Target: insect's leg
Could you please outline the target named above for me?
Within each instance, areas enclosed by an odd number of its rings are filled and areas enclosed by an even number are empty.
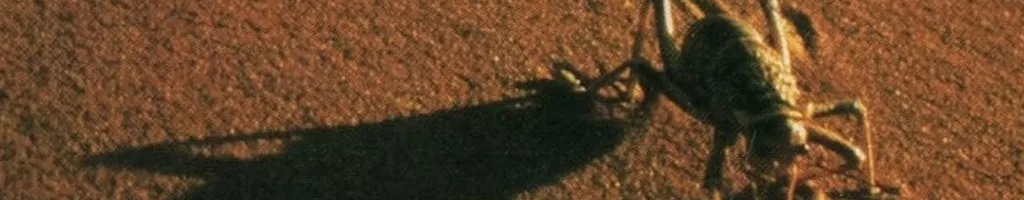
[[[655,72],[651,63],[645,60],[638,60],[633,63],[633,67],[631,72],[636,81],[639,81],[643,93],[643,99],[640,103],[640,109],[638,114],[647,115],[651,113],[658,99],[658,95],[664,91],[659,83],[655,81],[663,74]],[[629,89],[636,89],[636,87],[632,87]],[[640,117],[648,117],[646,116],[637,116]],[[629,94],[633,94],[631,90]]]
[[[811,118],[819,118],[838,115],[855,115],[861,123],[861,127],[865,135],[868,147],[869,167],[873,167],[872,163],[870,163],[871,153],[871,147],[872,143],[871,138],[871,125],[868,119],[868,114],[866,106],[858,100],[844,100],[840,102],[822,105],[814,104],[809,104],[806,111]]]
[[[825,104],[824,105],[818,104],[809,104],[807,111],[811,117],[816,118],[826,117],[841,114],[853,114],[858,116],[856,117],[864,118],[866,119],[867,112],[867,108],[863,103],[858,100],[844,100],[835,103]]]
[[[812,142],[820,144],[832,151],[837,153],[847,161],[843,168],[848,169],[856,169],[865,158],[864,152],[851,142],[843,138],[838,134],[826,128],[811,124],[804,124],[808,131],[809,135],[808,139]]]
[[[576,92],[584,92],[588,90],[585,85],[589,80],[582,79],[583,75],[574,65],[567,63],[559,62],[554,64],[555,71],[552,72],[552,76],[560,82],[569,84],[570,87]]]
[[[693,20],[695,21],[703,19],[706,17],[706,13],[701,9],[701,7],[691,0],[690,1],[684,0],[672,0],[673,5],[687,13],[689,13]],[[679,31],[672,33],[672,38],[681,38],[685,37],[686,32]],[[680,51],[679,54],[683,54]]]
[[[798,180],[799,170],[799,165],[792,165],[790,171],[790,176],[788,182],[788,187],[786,195],[787,200],[792,200],[796,193],[796,188]]]
[[[684,110],[688,112],[694,111],[695,109],[690,100],[689,96],[686,92],[667,77],[665,73],[650,73],[654,69],[650,69],[645,71],[636,70],[637,74],[643,74],[645,77],[649,77],[654,80],[649,80],[659,86],[660,91],[668,97],[675,104],[680,107]]]
[[[609,85],[620,79],[623,74],[635,64],[632,62],[625,62],[612,70],[602,75],[590,82],[583,84],[586,89],[587,87],[588,93],[594,93],[598,91],[598,89]]]
[[[673,38],[673,33],[672,12],[671,7],[673,2],[669,2],[669,0],[654,0],[656,20],[656,36],[658,40],[659,49],[664,68],[677,67],[683,67],[680,60],[681,52],[675,45]],[[679,86],[675,85],[664,73],[658,73],[651,67],[634,69],[635,73],[641,76],[647,77],[649,82],[654,84],[647,84],[660,86],[660,90],[672,100],[677,105],[688,111],[693,110],[693,106],[690,105],[688,97]],[[684,3],[679,0],[674,0],[675,6],[686,7],[697,16],[702,16],[703,14],[699,9],[695,9],[693,5]],[[639,49],[639,45],[635,48]]]
[[[697,19],[703,19],[705,16],[704,10],[703,12],[698,5],[694,4],[694,2],[690,1],[679,0],[675,0],[674,2],[673,0],[674,5],[682,9],[686,9],[686,11],[690,13],[693,18]]]
[[[621,64],[613,70],[613,73],[604,73],[607,67],[602,61],[597,61],[597,63],[599,70],[603,75],[597,79],[599,83],[594,83],[594,93],[590,93],[596,95],[597,90],[606,86],[611,86],[611,88],[618,92],[614,97],[615,102],[628,102],[634,91],[633,87],[638,87],[636,83],[636,78],[634,75],[628,74],[626,69],[632,68],[628,62]]]
[[[645,1],[640,8],[640,19],[635,33],[631,60],[626,62],[606,73],[600,76],[590,83],[584,85],[593,92],[597,90],[596,88],[604,87],[609,85],[620,78],[625,72],[638,62],[642,62],[643,36],[645,32],[643,30],[643,25],[647,20],[647,14],[650,7],[650,2]]]
[[[867,149],[868,172],[869,176],[869,183],[874,191],[876,185],[875,180],[873,156],[873,145],[871,129],[871,125],[868,119],[868,115],[866,106],[858,100],[845,100],[837,103],[830,104],[820,107],[813,104],[808,106],[808,112],[813,118],[817,118],[841,114],[851,114],[856,115],[861,123],[861,128],[866,139]]]
[[[773,45],[779,52],[784,65],[789,66],[791,62],[790,57],[790,53],[788,48],[788,44],[784,35],[785,34],[784,23],[781,19],[781,12],[779,0],[762,0],[761,2],[763,10],[766,16],[770,29],[770,35],[771,39],[774,43]]]
[[[721,197],[723,191],[728,192],[727,188],[728,184],[724,181],[724,173],[725,169],[728,165],[728,161],[726,157],[729,148],[736,142],[738,135],[736,131],[723,127],[716,127],[712,151],[709,159],[706,165],[703,187],[711,191],[713,197],[717,199]]]
[[[672,18],[672,12],[671,8],[672,4],[667,0],[655,0],[656,32],[656,35],[658,42],[660,54],[664,64],[667,66],[677,64],[675,62],[680,57],[680,53],[672,37],[674,32]]]
[[[559,62],[554,65],[553,77],[559,81],[570,85],[575,92],[584,92],[593,95],[600,88],[609,85],[619,78],[630,66],[631,63],[625,63],[619,66],[611,72],[606,73],[595,79],[586,79],[583,73],[575,66],[569,63]],[[603,64],[599,64],[600,66],[604,66]]]
[[[787,198],[800,197],[799,199],[813,199],[817,200],[822,199],[831,199],[827,197],[827,193],[823,191],[819,188],[817,183],[812,180],[799,180],[800,182],[796,184],[793,188],[792,194],[786,194],[789,195]]]
[[[644,36],[647,34],[644,30],[644,24],[646,24],[648,20],[648,13],[652,3],[648,1],[644,1],[640,9],[641,9],[638,26],[634,34],[634,40],[631,55],[631,59],[628,63],[632,71],[636,71],[638,68],[642,70],[653,69],[648,61],[643,57],[644,41]],[[643,82],[643,77],[638,78],[635,72],[626,80],[628,89],[624,93],[631,96],[637,91],[638,82]],[[650,92],[651,88],[646,84],[639,84],[645,87],[645,97],[655,93]],[[644,101],[649,101],[646,97]]]
[[[863,152],[849,141],[842,138],[837,133],[819,126],[811,124],[805,124],[806,129],[808,127],[809,139],[813,142],[821,144],[827,148],[841,155],[847,163],[843,168],[846,169],[856,169],[861,161],[863,161],[865,157]],[[869,148],[869,153],[867,158],[869,165],[868,171],[869,175],[868,183],[870,187],[870,191],[873,195],[882,191],[877,187],[874,179],[872,158],[870,156],[870,145]]]

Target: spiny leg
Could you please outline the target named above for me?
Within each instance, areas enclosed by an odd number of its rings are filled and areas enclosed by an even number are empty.
[[[634,37],[633,49],[631,53],[631,60],[626,62],[611,70],[610,72],[603,74],[597,78],[590,84],[586,85],[587,88],[599,88],[607,86],[617,80],[629,69],[633,66],[641,62],[645,62],[642,57],[643,39],[644,32],[642,26],[647,20],[647,13],[651,3],[645,1],[641,7],[640,21],[638,24]]]
[[[810,113],[813,118],[818,118],[832,116],[840,114],[854,114],[861,118],[866,118],[866,106],[858,100],[845,100],[834,103],[824,104],[809,104],[807,112]]]
[[[790,66],[791,61],[790,58],[790,53],[788,48],[788,44],[784,35],[785,33],[784,24],[782,21],[780,12],[779,0],[762,0],[761,2],[763,10],[766,16],[770,29],[770,37],[774,43],[773,45],[780,53],[782,61],[785,66]]]
[[[557,81],[568,84],[574,92],[578,92],[585,93],[589,95],[596,95],[595,91],[600,87],[592,87],[598,85],[602,87],[609,85],[617,78],[613,76],[623,73],[628,66],[628,63],[621,66],[615,71],[608,73],[597,79],[586,79],[584,74],[575,66],[571,64],[563,62],[558,62],[554,64],[554,71],[552,71],[552,75]],[[603,68],[604,64],[599,64]],[[604,80],[597,80],[602,79]]]
[[[682,90],[668,79],[663,73],[657,72],[649,62],[643,58],[642,52],[643,48],[643,37],[645,34],[642,27],[638,25],[634,40],[632,56],[631,60],[615,68],[608,73],[604,74],[595,80],[592,84],[588,84],[586,88],[600,88],[611,84],[626,72],[627,68],[631,70],[633,76],[639,77],[641,84],[648,88],[657,88],[665,94],[677,105],[687,110],[691,110],[692,106],[689,105],[688,98]],[[672,31],[671,16],[668,0],[656,0],[654,1],[657,18],[659,48],[662,54],[663,64],[666,66],[678,66],[677,59],[679,54],[678,50],[674,47],[674,42],[670,36]],[[641,8],[640,25],[646,22],[648,9],[650,8],[651,2],[646,1]],[[653,97],[651,94],[652,89],[647,89],[644,96]],[[628,91],[630,95],[634,91]]]
[[[599,71],[602,76],[597,78],[595,82],[588,84],[595,86],[595,91],[590,94],[596,95],[597,90],[606,86],[611,86],[611,88],[618,92],[613,98],[615,102],[624,103],[631,102],[634,93],[637,87],[639,87],[637,77],[626,73],[630,69],[632,68],[633,63],[629,62],[625,62],[614,68],[609,72],[606,71],[607,67],[603,62],[597,61]]]
[[[711,192],[714,199],[720,199],[722,191],[727,189],[728,184],[724,181],[724,171],[727,165],[728,160],[726,158],[729,148],[735,144],[738,138],[738,133],[730,128],[720,127],[716,127],[715,135],[713,139],[713,146],[711,154],[705,166],[706,166],[703,187]]]
[[[621,79],[628,69],[635,68],[634,66],[639,64],[635,61],[627,61],[614,68],[610,71],[603,74],[596,78],[592,82],[584,83],[584,87],[588,90],[587,92],[591,95],[597,95],[599,89],[607,86],[612,85]],[[622,92],[626,94],[631,94],[633,89],[634,88],[630,87],[625,90],[618,92]],[[631,80],[626,82],[632,82]],[[633,77],[628,78],[632,79]]]
[[[656,103],[658,99],[658,95],[665,92],[661,84],[655,82],[663,75],[654,71],[651,63],[644,61],[635,63],[634,65],[632,77],[637,78],[642,87],[643,93],[642,101],[639,104],[637,112],[634,112],[630,119],[639,119],[643,122],[649,122],[649,118],[653,112]],[[647,127],[646,124],[640,127]]]
[[[812,124],[804,124],[807,129],[809,134],[808,136],[809,141],[819,144],[838,154],[846,160],[846,163],[843,168],[846,169],[856,169],[864,159],[864,153],[851,142],[843,138],[835,132],[820,126]]]
[[[799,173],[799,166],[797,165],[793,165],[792,167],[791,165],[790,173],[791,175],[788,181],[788,188],[786,196],[788,200],[791,200],[795,195],[796,188],[797,184],[798,181],[797,181]]]
[[[673,2],[677,7],[681,8],[685,8],[687,12],[688,12],[696,19],[702,19],[705,17],[705,13],[701,10],[700,10],[699,6],[694,4],[695,3],[691,1],[677,0],[673,1]]]
[[[780,55],[783,66],[791,67],[790,53],[786,41],[784,25],[781,19],[779,0],[762,0],[761,2],[764,14],[765,14],[770,28],[769,32],[771,39],[774,43],[773,45],[779,53]],[[790,178],[790,188],[787,194],[787,199],[792,199],[795,189],[796,178],[796,173],[798,170],[795,164],[792,168],[793,172]]]
[[[673,15],[671,9],[672,3],[667,0],[654,0],[656,20],[656,36],[658,40],[659,50],[664,68],[677,67],[684,67],[680,60],[681,52],[676,46],[675,42],[672,38],[674,31],[672,27],[674,26],[671,20]],[[634,70],[639,74],[648,77],[657,85],[660,86],[661,91],[672,100],[673,103],[687,111],[693,111],[694,107],[690,103],[689,98],[683,90],[672,81],[663,73],[656,73],[653,68],[649,67],[641,70]],[[685,6],[689,8],[691,12],[696,12],[700,10],[691,8],[695,5],[682,3],[680,0],[675,0],[676,6]],[[703,16],[703,13],[695,13],[695,15]]]
[[[655,13],[656,17],[655,21],[656,35],[658,41],[659,49],[663,64],[663,66],[668,67],[679,65],[678,60],[680,56],[680,51],[676,48],[676,44],[672,38],[674,30],[673,28],[672,17],[673,16],[671,8],[672,4],[667,0],[655,0]]]
[[[856,115],[861,123],[862,130],[866,139],[869,182],[872,192],[876,192],[877,187],[875,179],[873,156],[873,145],[871,129],[871,125],[868,119],[868,115],[866,106],[858,100],[845,100],[836,103],[828,104],[824,106],[819,106],[812,104],[808,106],[808,113],[810,113],[813,118],[818,118],[842,114],[851,114]]]
[[[631,60],[626,62],[606,73],[590,81],[582,83],[587,92],[593,94],[600,88],[610,85],[621,78],[627,69],[633,69],[635,75],[648,81],[640,80],[642,82],[653,83],[645,85],[648,87],[659,87],[678,105],[687,109],[693,108],[688,103],[687,98],[680,88],[674,85],[664,74],[656,72],[653,67],[642,55],[644,33],[642,26],[647,20],[647,13],[652,2],[645,1],[641,7],[640,23],[635,34],[632,56]],[[674,46],[674,42],[671,37],[673,31],[672,28],[670,4],[667,0],[653,0],[656,8],[658,36],[659,44],[659,49],[661,52],[663,61],[666,66],[675,66],[681,64],[677,63],[679,52]],[[626,94],[632,94],[633,87],[630,87]],[[677,4],[683,4],[677,0]]]

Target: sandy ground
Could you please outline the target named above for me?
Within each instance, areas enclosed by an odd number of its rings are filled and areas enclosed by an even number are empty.
[[[280,199],[401,199],[412,197],[431,199],[694,199],[704,195],[700,187],[713,129],[662,99],[648,122],[640,126],[616,120],[590,118],[582,100],[561,90],[548,74],[555,63],[573,64],[596,76],[599,64],[614,65],[628,59],[641,1],[464,1],[315,1],[281,0],[247,1],[16,0],[0,3],[0,194],[0,199]],[[972,1],[793,1],[811,19],[819,34],[818,47],[797,69],[807,100],[824,102],[858,97],[869,105],[876,140],[875,149],[879,182],[902,187],[907,199],[1010,199],[1024,197],[1024,140],[1020,130],[1024,125],[1024,50],[1024,2],[1008,0]],[[740,1],[733,6],[740,14],[761,27],[764,23],[754,1]],[[849,119],[824,122],[847,136],[859,138]],[[848,186],[852,178],[824,177],[837,188]],[[840,164],[833,155],[816,158],[823,166]],[[680,28],[694,18],[679,16]],[[653,58],[652,42],[645,54]]]

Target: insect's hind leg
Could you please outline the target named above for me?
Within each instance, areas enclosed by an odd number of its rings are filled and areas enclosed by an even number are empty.
[[[781,18],[780,0],[761,0],[762,8],[769,24],[771,41],[773,41],[773,47],[775,47],[780,54],[784,65],[789,66],[791,62],[790,55],[786,38],[784,34],[786,33],[785,29],[785,25]]]
[[[595,92],[601,88],[612,84],[619,79],[630,69],[635,69],[639,67],[649,67],[649,65],[642,55],[643,47],[643,37],[644,35],[643,26],[647,21],[647,14],[651,4],[651,3],[645,0],[640,9],[640,20],[634,35],[633,47],[630,60],[618,66],[607,73],[601,75],[591,83],[584,85],[591,92]],[[632,95],[634,87],[629,87],[627,91],[623,91]]]

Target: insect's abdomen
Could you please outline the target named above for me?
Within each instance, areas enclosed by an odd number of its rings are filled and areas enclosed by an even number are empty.
[[[709,16],[690,27],[689,32],[682,49],[681,66],[669,66],[665,68],[674,81],[683,88],[689,88],[694,106],[712,113],[739,111],[750,113],[759,113],[768,112],[787,106],[795,106],[800,94],[790,67],[783,64],[778,52],[765,43],[759,33],[748,25],[730,17],[718,15],[719,16]]]

